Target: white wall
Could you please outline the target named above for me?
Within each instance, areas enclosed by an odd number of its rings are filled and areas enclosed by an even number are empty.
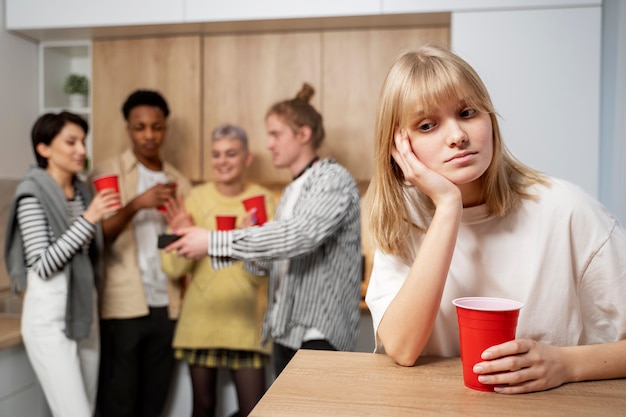
[[[530,166],[557,177],[563,178],[579,185],[594,197],[598,195],[598,173],[600,138],[599,110],[600,94],[601,6],[588,7],[503,11],[455,12],[452,16],[452,47],[473,66],[486,84],[498,113],[504,141],[518,159]]]
[[[37,116],[38,55],[36,44],[6,32],[5,27],[5,0],[0,0],[0,142],[1,146],[0,157],[0,178],[20,178],[25,174],[28,168],[35,161],[31,150],[30,137],[30,129]]]
[[[626,226],[626,54],[626,2],[622,0],[604,0],[603,9],[602,79],[601,127],[600,172],[599,198],[620,220],[623,226]]]

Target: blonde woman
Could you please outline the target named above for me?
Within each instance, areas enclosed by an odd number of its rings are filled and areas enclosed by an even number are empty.
[[[474,369],[481,383],[497,385],[495,391],[509,394],[546,390],[572,381],[626,377],[626,264],[626,238],[617,221],[599,203],[572,184],[537,172],[516,160],[504,147],[490,96],[478,75],[464,60],[447,49],[434,46],[425,46],[399,56],[389,71],[380,96],[376,133],[375,170],[365,204],[377,248],[366,300],[373,317],[378,352],[385,352],[401,365],[412,366],[420,355],[456,356],[460,355],[455,311],[451,301],[460,296],[494,296],[523,301],[516,340],[487,348]]]

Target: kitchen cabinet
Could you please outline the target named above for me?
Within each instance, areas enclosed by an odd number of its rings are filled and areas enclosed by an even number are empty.
[[[395,28],[324,31],[322,38],[322,82],[320,90],[324,93],[321,109],[328,139],[323,149],[348,168],[357,181],[369,182],[373,172],[376,111],[380,90],[392,62],[400,53],[428,42],[443,45],[449,45],[449,27],[445,25]]]
[[[603,0],[470,0],[440,0],[436,1],[428,0],[381,0],[382,6],[382,13],[386,14],[409,13],[422,13],[446,11],[458,12],[467,11],[483,11],[506,10],[519,10],[539,8],[542,9],[563,7],[601,5]]]
[[[233,0],[226,2],[199,0],[110,0],[106,2],[87,2],[80,0],[57,0],[53,2],[42,0],[6,0],[6,27],[10,30],[21,30],[71,28],[144,25],[179,24],[193,22],[220,22],[224,21],[349,16],[378,15],[381,11],[380,0],[318,0],[314,2],[296,2],[289,0],[268,0],[261,2],[253,0]]]
[[[184,16],[184,0],[110,0],[104,1],[60,0],[51,1],[43,0],[6,0],[6,28],[10,30],[20,30],[54,28],[75,28],[108,26],[177,23],[183,22]]]
[[[286,183],[290,181],[289,173],[283,169],[276,169],[273,165],[271,156],[266,147],[266,138],[264,118],[267,110],[276,101],[294,97],[305,81],[309,83],[317,90],[309,103],[319,110],[322,98],[320,65],[321,41],[320,32],[303,32],[301,33],[278,33],[247,35],[230,35],[208,36],[204,37],[203,92],[203,121],[204,125],[203,152],[200,156],[206,163],[203,177],[211,180],[212,174],[209,163],[211,158],[211,142],[210,133],[219,124],[227,122],[241,125],[247,131],[250,149],[254,156],[253,162],[247,172],[247,177],[256,181]]]
[[[203,146],[205,162],[210,160],[210,131],[218,124],[227,121],[241,124],[248,132],[251,150],[256,158],[248,171],[249,178],[266,183],[290,182],[290,175],[283,169],[276,169],[266,148],[265,114],[271,105],[278,101],[294,98],[304,82],[310,83],[316,91],[310,102],[323,116],[326,136],[320,150],[321,156],[332,156],[347,168],[358,182],[369,182],[373,171],[375,113],[380,87],[392,61],[402,50],[427,42],[449,43],[449,29],[447,25],[436,26],[374,29],[364,28],[302,32],[205,36],[204,41],[204,110],[203,119],[205,132]],[[209,180],[212,173],[207,169],[203,174]]]
[[[168,40],[181,34],[96,41],[101,43],[130,42],[145,43],[146,48],[111,51],[117,58],[115,69],[106,58],[93,70],[109,74],[92,107],[94,115],[107,105],[113,117],[94,119],[94,133],[103,138],[95,141],[104,144],[94,155],[95,160],[125,146],[125,134],[120,134],[118,106],[133,85],[127,85],[127,72],[141,84],[163,86],[175,97],[181,89],[184,99],[172,106],[178,119],[172,118],[174,130],[191,126],[191,130],[175,137],[185,145],[166,150],[193,180],[209,179],[207,135],[216,124],[228,121],[241,124],[248,130],[257,159],[251,169],[254,179],[271,182],[283,182],[289,179],[284,172],[275,170],[266,155],[262,120],[267,107],[277,100],[293,96],[303,81],[310,81],[317,89],[313,102],[324,115],[329,139],[321,151],[334,155],[351,170],[358,180],[366,180],[371,172],[370,143],[372,131],[372,103],[376,102],[380,85],[379,70],[389,67],[394,44],[377,49],[375,37],[368,39],[365,33],[350,41],[357,31],[402,30],[410,27],[406,19],[416,19],[415,27],[443,25],[451,32],[450,46],[476,68],[488,85],[499,113],[506,143],[522,161],[548,173],[576,183],[594,196],[598,195],[599,174],[600,124],[599,116],[602,10],[601,0],[548,0],[540,6],[537,0],[488,0],[427,2],[419,0],[382,0],[380,12],[369,2],[334,5],[324,3],[325,12],[315,11],[316,5],[299,5],[297,11],[277,1],[266,3],[273,12],[253,24],[264,25],[259,31],[245,33],[246,19],[261,19],[260,10],[242,0],[238,1],[239,13],[228,15],[231,6],[223,5],[221,18],[210,1],[186,0],[188,15],[206,23],[174,25],[179,31],[189,27],[199,40],[192,59],[183,55],[162,56],[159,50],[176,51]],[[591,108],[590,117],[580,130],[571,119],[571,100],[575,100],[578,108]],[[364,17],[350,22],[361,26],[334,27],[343,12]],[[326,26],[331,19],[306,19],[298,17],[318,13],[335,14],[332,25]],[[387,27],[376,27],[375,19],[392,19],[399,19]],[[304,29],[285,29],[283,22],[304,24]],[[447,23],[428,21],[435,15],[447,15]],[[155,49],[159,64],[153,67],[150,47]],[[568,162],[562,156],[562,149],[573,149]],[[169,26],[152,21],[152,30]],[[315,42],[299,42],[313,33]],[[407,47],[417,46],[422,40],[416,37]],[[528,120],[534,121],[532,134],[528,134]],[[343,48],[341,42],[352,42],[353,47]],[[362,140],[361,146],[355,146],[356,136]],[[187,108],[188,102],[197,105],[195,109]],[[230,50],[220,45],[233,44]],[[107,36],[121,36],[119,31]],[[342,8],[357,7],[349,12]],[[270,20],[283,15],[283,20]],[[180,80],[180,88],[172,87]],[[240,20],[231,24],[229,18]],[[8,0],[7,10],[14,0]]]
[[[133,39],[103,40],[94,40],[93,46],[93,160],[95,164],[120,153],[131,145],[121,108],[128,95],[137,89],[147,89],[158,90],[165,97],[170,109],[166,139],[163,149],[163,155],[191,179],[200,179],[202,165],[200,145],[201,125],[200,117],[202,88],[200,70],[201,36],[176,36]]]
[[[57,0],[53,2],[44,0],[6,0],[6,28],[10,30],[31,31],[33,36],[38,36],[34,31],[38,29],[96,28],[139,25],[158,25],[213,22],[321,18],[353,16],[377,16],[412,13],[505,10],[558,7],[602,6],[601,0],[442,0],[434,2],[430,0],[319,0],[312,2],[296,2],[289,0],[268,0],[261,2],[253,0],[231,0],[227,2],[200,0],[110,0],[106,2],[87,2],[80,0]]]
[[[221,123],[234,123],[246,128],[254,161],[247,174],[249,179],[267,184],[286,183],[290,181],[288,171],[274,168],[271,156],[266,149],[265,113],[274,102],[294,97],[304,82],[310,83],[317,91],[310,102],[325,118],[326,138],[320,151],[322,156],[332,155],[350,171],[358,182],[369,181],[373,167],[373,136],[376,105],[380,86],[392,59],[403,49],[426,42],[448,43],[449,31],[447,25],[398,29],[354,29],[339,31],[291,31],[268,33],[167,37],[93,41],[93,158],[96,163],[120,152],[130,144],[120,109],[125,97],[136,88],[150,88],[160,90],[169,102],[172,113],[163,154],[192,180],[212,180],[210,165],[211,152],[210,132]]]

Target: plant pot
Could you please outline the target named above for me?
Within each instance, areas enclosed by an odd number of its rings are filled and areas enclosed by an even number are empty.
[[[82,94],[69,94],[68,96],[69,100],[69,104],[70,108],[83,108],[87,107],[87,96]]]

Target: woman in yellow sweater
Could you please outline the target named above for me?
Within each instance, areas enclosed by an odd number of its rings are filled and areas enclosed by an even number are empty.
[[[214,268],[208,259],[194,261],[163,252],[161,258],[163,271],[170,277],[179,277],[190,272],[192,277],[185,294],[173,342],[176,357],[188,363],[191,377],[193,397],[193,416],[214,416],[216,400],[217,367],[224,367],[230,369],[237,393],[240,416],[247,415],[265,392],[265,365],[272,346],[261,346],[261,327],[267,303],[267,277],[250,274],[244,269],[242,260],[223,268]],[[184,200],[184,204],[168,204],[166,217],[173,228],[189,226],[194,224],[209,229],[216,229],[216,215],[236,216],[236,227],[241,227],[246,213],[242,201],[250,196],[265,195],[267,217],[272,220],[275,207],[273,197],[269,189],[244,181],[244,170],[252,162],[252,156],[248,151],[247,135],[241,127],[230,125],[221,125],[212,132],[212,149],[211,164],[216,181],[196,186]]]

